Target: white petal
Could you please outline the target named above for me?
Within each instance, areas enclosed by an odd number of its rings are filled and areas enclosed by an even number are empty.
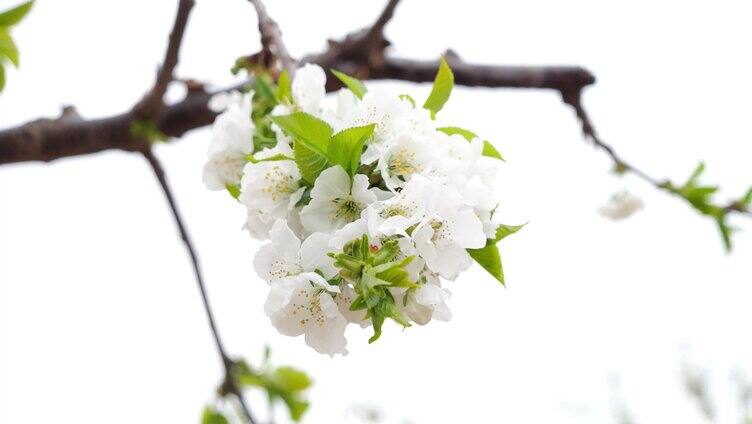
[[[334,250],[329,247],[330,236],[323,233],[313,233],[303,241],[301,248],[301,265],[304,271],[311,271],[320,270],[326,278],[333,278],[337,273],[333,258],[326,255]]]

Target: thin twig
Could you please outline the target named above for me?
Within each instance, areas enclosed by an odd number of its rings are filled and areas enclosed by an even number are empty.
[[[141,118],[154,118],[161,110],[164,107],[163,98],[169,84],[173,79],[173,72],[179,61],[179,52],[183,37],[190,13],[195,3],[195,0],[179,0],[178,8],[173,26],[170,34],[168,44],[163,62],[157,73],[157,76],[153,87],[134,108],[134,112]]]
[[[269,15],[264,4],[261,0],[249,0],[253,5],[256,11],[258,18],[258,26],[261,36],[261,40],[263,48],[271,52],[281,63],[284,69],[286,69],[291,76],[294,75],[297,66],[297,62],[292,57],[288,51],[283,41],[281,32],[277,23]]]
[[[561,92],[563,101],[574,109],[577,116],[581,124],[583,135],[587,138],[591,140],[594,145],[604,151],[612,160],[616,168],[624,172],[629,172],[651,185],[657,189],[676,196],[681,196],[677,191],[672,189],[668,180],[660,180],[652,176],[646,172],[626,161],[617,153],[613,147],[602,140],[597,133],[593,124],[581,101],[581,90],[562,90]],[[747,209],[745,206],[737,202],[732,202],[723,208],[728,212],[732,212],[747,217],[752,217],[752,211]]]
[[[243,412],[250,423],[255,424],[256,422],[251,413],[235,380],[233,373],[234,363],[228,354],[221,339],[213,312],[210,305],[197,254],[182,218],[168,182],[167,182],[164,170],[160,162],[150,147],[142,151],[160,185],[171,211],[184,245],[189,255],[195,278],[197,282],[211,331],[225,371],[225,379],[223,387],[237,398]]]

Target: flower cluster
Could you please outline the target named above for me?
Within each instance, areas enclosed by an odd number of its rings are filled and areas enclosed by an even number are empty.
[[[343,73],[332,71],[347,88],[336,93],[336,98],[326,98],[324,70],[314,64],[300,67],[292,80],[283,72],[275,84],[267,74],[257,75],[252,92],[214,96],[209,107],[221,113],[215,122],[203,178],[209,189],[226,189],[248,210],[245,227],[254,238],[270,241],[255,254],[255,271],[271,286],[264,310],[280,333],[291,336],[305,335],[305,342],[320,353],[346,354],[345,328],[351,323],[373,327],[372,342],[380,336],[383,322],[388,318],[404,326],[450,319],[449,293],[442,280],[454,280],[475,261],[503,283],[502,268],[496,242],[520,228],[496,223],[495,172],[502,158],[493,146],[466,129],[438,126],[434,117],[448,99],[454,82],[451,70],[442,59],[432,91],[422,108],[408,95],[396,95],[380,90],[367,90],[363,83]]]

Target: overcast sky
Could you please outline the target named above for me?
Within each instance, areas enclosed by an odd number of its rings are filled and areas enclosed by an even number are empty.
[[[403,330],[390,323],[376,345],[367,345],[368,333],[352,327],[348,357],[331,359],[311,351],[301,340],[278,335],[261,310],[268,288],[252,271],[251,259],[259,244],[241,231],[245,212],[226,195],[205,190],[200,178],[209,133],[205,128],[157,148],[198,248],[221,329],[231,351],[257,362],[266,343],[272,345],[274,361],[304,368],[316,381],[307,423],[342,422],[353,405],[379,409],[394,423],[514,422],[611,423],[614,391],[630,406],[637,423],[705,423],[680,386],[683,356],[708,368],[723,423],[737,423],[730,374],[738,368],[752,373],[749,300],[752,293],[752,222],[739,220],[734,254],[726,255],[712,222],[640,181],[609,176],[609,159],[582,141],[577,121],[555,92],[457,88],[441,116],[446,122],[467,127],[492,140],[507,159],[502,173],[503,213],[507,223],[530,222],[526,228],[501,244],[508,284],[505,290],[476,266],[451,285],[453,321]],[[188,261],[160,191],[143,159],[135,154],[109,152],[48,163],[0,166],[0,422],[154,423],[195,421],[222,373]],[[585,102],[601,135],[628,159],[656,176],[684,180],[700,159],[707,161],[706,181],[721,184],[723,200],[739,195],[752,183],[750,110],[752,63],[749,56],[749,2],[555,0],[438,2],[404,0],[387,31],[396,55],[433,59],[449,46],[468,61],[503,64],[581,64],[596,74],[599,83],[585,91]],[[0,96],[0,128],[58,113],[62,105],[74,104],[85,118],[122,112],[137,100],[152,82],[175,10],[175,1],[40,1],[15,33],[22,56],[22,70],[8,72],[6,89]],[[254,13],[246,1],[198,1],[188,28],[177,75],[224,85],[235,80],[227,71],[236,57],[259,49]],[[381,0],[268,1],[292,53],[298,56],[323,48],[326,40],[371,22],[382,6]],[[643,199],[646,209],[621,223],[610,222],[596,213],[612,193],[625,188]],[[426,96],[430,86],[384,82],[396,92]],[[252,395],[252,405],[264,415],[263,401]],[[0,10],[17,2],[0,0]]]

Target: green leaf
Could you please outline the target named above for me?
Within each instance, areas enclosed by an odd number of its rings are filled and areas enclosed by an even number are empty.
[[[296,140],[302,140],[312,148],[319,149],[322,153],[326,151],[326,146],[333,132],[332,128],[324,121],[304,112],[298,112],[288,115],[271,117],[272,121],[278,125],[285,132]]]
[[[697,185],[697,181],[705,169],[705,165],[704,162],[700,162],[695,169],[685,184],[685,187],[690,187],[695,186]]]
[[[238,199],[240,194],[240,186],[238,185],[230,184],[226,184],[225,186],[227,191],[228,191],[233,198]]]
[[[357,98],[361,99],[367,91],[366,86],[359,80],[335,69],[331,69],[331,71]]]
[[[374,331],[374,333],[370,339],[369,337],[368,343],[370,344],[376,341],[380,337],[382,333],[382,329],[385,318],[383,315],[377,315],[375,316],[371,316],[372,324]]]
[[[2,63],[0,63],[0,92],[2,91],[5,85],[5,71],[3,65],[2,67]]]
[[[329,140],[327,150],[328,156],[332,163],[342,166],[351,177],[355,175],[360,165],[360,160],[364,144],[371,136],[375,128],[375,124],[371,124],[366,126],[349,128],[342,131],[336,134]]]
[[[299,391],[307,389],[312,385],[312,381],[306,373],[291,367],[285,366],[281,366],[276,369],[272,375],[272,380],[279,389],[285,391]]]
[[[444,105],[449,98],[454,84],[454,75],[443,56],[440,60],[438,71],[434,81],[432,90],[423,107],[431,112],[432,118],[435,118],[436,113],[441,110]]]
[[[203,411],[201,421],[202,424],[229,424],[229,422],[225,416],[221,413],[216,410],[211,406],[206,406]]]
[[[751,186],[742,198],[740,202],[745,206],[748,207],[752,207],[752,188]]]
[[[501,224],[496,229],[495,237],[492,241],[497,242],[507,237],[508,236],[517,232],[527,224],[515,225],[511,225],[513,226]]]
[[[291,81],[288,73],[285,69],[280,74],[278,80],[278,84],[276,92],[276,98],[278,102],[283,103],[292,103],[293,100],[292,95]]]
[[[484,248],[476,249],[467,249],[467,250],[471,257],[503,285],[505,284],[503,269],[499,251],[497,246],[491,239]]]
[[[270,76],[266,73],[257,75],[254,81],[254,93],[259,96],[259,98],[266,102],[273,104],[276,103],[276,99],[275,88],[273,87],[273,83]]]
[[[456,127],[441,127],[436,130],[443,132],[448,135],[460,135],[470,142],[478,136],[473,132],[462,128]],[[484,145],[482,153],[485,156],[495,158],[503,161],[504,160],[502,156],[498,151],[488,140],[484,140]]]
[[[731,238],[733,230],[732,228],[728,226],[725,220],[725,214],[715,219],[720,232],[726,251],[729,252],[732,250],[732,242]]]
[[[300,141],[296,141],[293,146],[295,161],[300,171],[303,178],[309,185],[313,185],[319,174],[329,167],[329,162],[328,157],[317,150],[309,148],[308,145]]]
[[[28,1],[20,5],[1,13],[0,14],[0,27],[7,27],[12,26],[18,23],[30,10],[33,5],[34,1]]]
[[[309,403],[303,400],[298,399],[296,396],[294,396],[284,393],[279,395],[288,408],[288,410],[293,421],[298,422],[302,417],[309,407]]]
[[[16,46],[13,40],[8,33],[8,32],[1,28],[0,29],[0,60],[3,56],[7,57],[17,68],[19,65],[19,54]]]
[[[326,122],[304,112],[298,112],[289,115],[272,117],[273,122],[294,139],[293,148],[296,162],[303,177],[309,184],[313,184],[315,180],[324,169],[328,168],[331,161],[327,153],[327,145],[332,134],[333,130]]]

